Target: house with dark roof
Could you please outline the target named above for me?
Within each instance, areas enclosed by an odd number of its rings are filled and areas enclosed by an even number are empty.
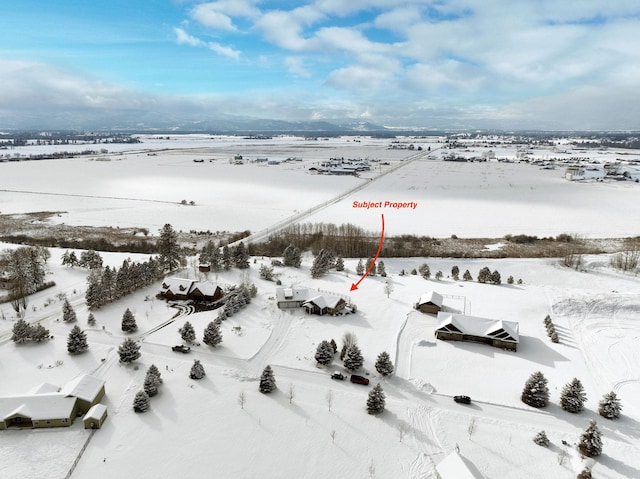
[[[172,277],[164,279],[159,293],[159,297],[169,300],[189,300],[209,302],[214,302],[220,299],[224,296],[224,292],[221,287],[208,281],[199,281],[183,278]]]
[[[519,323],[515,322],[477,317],[460,314],[450,313],[440,311],[437,316],[437,323],[435,331],[436,338],[441,340],[462,341],[482,343],[491,345],[495,347],[516,351],[519,341]]]

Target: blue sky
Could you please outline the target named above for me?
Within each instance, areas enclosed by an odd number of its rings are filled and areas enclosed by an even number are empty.
[[[339,0],[291,1],[223,0],[215,2],[168,0],[55,0],[4,0],[0,20],[0,128],[47,124],[82,126],[82,122],[112,122],[127,116],[147,125],[152,118],[203,119],[227,114],[287,120],[334,119],[372,122],[389,126],[538,128],[557,129],[640,129],[640,3],[635,0],[587,0],[564,2],[553,0]]]

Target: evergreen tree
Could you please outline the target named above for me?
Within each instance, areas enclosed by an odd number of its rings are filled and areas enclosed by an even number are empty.
[[[370,271],[368,275],[369,276],[375,276],[376,274],[376,266],[372,258],[368,258],[365,263],[365,271]],[[373,267],[372,265],[373,262]]]
[[[418,270],[420,274],[423,278],[427,280],[429,279],[431,274],[430,271],[428,264],[424,263],[419,266]]]
[[[264,369],[261,376],[259,384],[259,388],[260,392],[265,393],[270,393],[276,389],[276,383],[273,371],[270,365],[267,365]]]
[[[274,277],[274,271],[273,267],[268,266],[264,264],[260,266],[259,270],[259,274],[261,278],[268,281],[272,281]]]
[[[283,253],[283,263],[285,266],[289,266],[298,268],[301,264],[302,256],[300,249],[292,245],[288,245],[285,249]]]
[[[147,371],[147,374],[155,376],[157,379],[159,384],[162,384],[163,382],[160,372],[157,367],[153,364],[152,364]]]
[[[199,360],[195,359],[193,364],[191,368],[189,377],[192,379],[196,379],[196,380],[204,378],[206,374],[205,373],[204,367],[202,365]]]
[[[442,279],[443,275],[442,271],[438,270],[435,274],[435,279],[438,281]]]
[[[573,413],[577,413],[583,410],[584,404],[586,400],[586,395],[583,387],[580,381],[575,377],[570,383],[566,384],[561,393],[560,400],[560,404],[563,410]]]
[[[456,281],[460,280],[459,279],[459,267],[456,265],[455,264],[452,268],[451,273],[452,278]]]
[[[171,271],[183,265],[185,261],[185,256],[178,241],[178,236],[176,232],[170,224],[165,224],[163,228],[159,231],[160,236],[157,242],[157,246],[159,253],[158,259],[163,269]]]
[[[142,391],[137,392],[134,399],[133,404],[133,408],[136,413],[142,413],[147,411],[150,407],[150,397],[144,390],[140,390]]]
[[[500,273],[496,270],[495,270],[491,273],[490,280],[493,284],[499,285],[500,283],[501,285],[501,277]]]
[[[31,339],[35,342],[39,342],[44,341],[51,338],[49,330],[44,327],[39,323],[31,328]]]
[[[181,336],[182,340],[190,344],[196,340],[196,333],[194,328],[189,321],[185,321],[183,327],[178,330]]]
[[[526,382],[520,399],[525,403],[533,407],[540,408],[544,407],[548,404],[549,398],[548,382],[542,372],[537,371],[530,376]]]
[[[68,300],[65,297],[62,308],[63,316],[63,321],[66,322],[73,322],[77,321],[77,317],[75,312]]]
[[[379,260],[381,261],[377,262],[377,274],[382,277],[386,277],[387,276],[386,269],[384,262],[385,261]]]
[[[225,245],[222,249],[222,256],[221,260],[222,266],[224,270],[230,270],[232,263],[231,253],[228,245]]]
[[[220,327],[220,321],[216,320],[209,323],[205,329],[204,332],[203,342],[208,345],[214,347],[222,342],[222,335]]]
[[[330,344],[332,346],[333,354],[337,353],[338,347],[337,349],[337,345],[334,339],[331,339]]]
[[[132,312],[127,308],[124,313],[122,317],[122,321],[121,328],[123,332],[132,332],[138,329],[135,318]]]
[[[333,348],[329,342],[324,340],[318,344],[316,351],[315,358],[318,363],[325,366],[330,364],[333,359],[334,352]]]
[[[468,269],[464,272],[463,276],[463,280],[466,281],[471,281],[472,279],[472,277]]]
[[[144,380],[143,387],[144,390],[150,398],[158,394],[159,390],[159,383],[157,377],[154,376],[147,373]]]
[[[120,298],[132,292],[134,289],[132,282],[132,268],[130,260],[124,260],[122,266],[117,272],[115,276],[115,285],[113,294],[115,299]]]
[[[510,275],[507,279],[507,284],[514,284],[514,279],[512,275]]]
[[[356,267],[356,274],[360,276],[363,275],[365,270],[364,265],[361,258],[359,260]]]
[[[351,344],[347,349],[344,358],[344,365],[348,370],[353,371],[361,368],[364,360],[362,354],[360,350],[356,344]]]
[[[97,270],[102,268],[103,260],[99,253],[93,250],[88,250],[81,253],[80,258],[78,262],[78,266],[92,270]]]
[[[366,404],[368,414],[373,415],[378,414],[383,412],[385,408],[385,395],[383,390],[379,383],[370,390]]]
[[[327,249],[321,249],[317,256],[315,258],[311,268],[311,278],[317,278],[327,273],[331,267],[333,267],[335,263],[335,255],[331,250]]]
[[[67,345],[67,349],[69,354],[80,354],[88,349],[87,337],[85,332],[81,330],[79,326],[75,325],[70,332],[68,336]]]
[[[250,256],[245,246],[244,242],[241,241],[234,249],[233,256],[233,265],[239,269],[245,269],[249,268],[250,264]]]
[[[605,394],[599,404],[598,413],[599,411],[600,416],[604,417],[608,419],[616,419],[620,417],[622,407],[620,401],[615,392],[611,391],[611,392]]]
[[[590,470],[588,468],[584,468],[577,476],[576,475],[577,479],[592,479],[592,475]]]
[[[12,341],[16,343],[20,343],[28,341],[31,339],[31,332],[32,328],[24,319],[20,318],[14,325],[12,329]]]
[[[66,250],[63,254],[61,258],[61,264],[64,266],[70,266],[70,254],[69,250]]]
[[[338,272],[344,271],[344,261],[342,257],[343,256],[338,256],[336,260],[336,271],[340,271]]]
[[[103,297],[100,278],[99,273],[91,272],[87,279],[87,288],[85,294],[85,301],[89,310],[94,310],[100,308],[103,304]]]
[[[389,355],[386,350],[378,355],[375,365],[376,371],[383,376],[391,375],[394,371],[394,367]]]
[[[120,345],[118,349],[118,353],[120,358],[120,362],[125,363],[129,363],[136,360],[141,356],[140,351],[140,346],[136,342],[129,338],[126,338]]]
[[[602,452],[602,442],[601,433],[597,426],[596,420],[591,420],[586,430],[582,434],[578,446],[579,451],[583,456],[590,457],[594,457],[599,456]]]
[[[550,442],[544,430],[543,430],[536,434],[536,435],[533,439],[533,440],[536,444],[544,447],[548,447],[550,444]]]
[[[101,291],[103,296],[102,301],[103,305],[115,299],[116,295],[115,293],[116,289],[116,279],[117,271],[113,270],[107,265],[102,272],[101,279]]]
[[[90,326],[95,326],[96,324],[96,320],[93,314],[91,313],[89,313],[87,320],[87,324]]]
[[[491,272],[489,268],[485,266],[479,272],[477,280],[480,284],[481,283],[491,282]]]

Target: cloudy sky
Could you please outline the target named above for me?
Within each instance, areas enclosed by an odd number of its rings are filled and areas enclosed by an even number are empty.
[[[550,129],[640,129],[640,2],[636,0],[338,0],[295,1],[225,0],[210,2],[179,0],[3,0],[0,21],[0,128],[58,126],[117,122],[126,117],[148,125],[154,118],[187,119],[223,118],[225,114],[286,120],[349,119],[392,126],[537,128]]]

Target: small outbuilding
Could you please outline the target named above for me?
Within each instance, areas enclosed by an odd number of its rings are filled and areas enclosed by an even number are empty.
[[[102,425],[106,419],[107,415],[107,407],[102,404],[96,404],[88,410],[86,414],[83,418],[84,429],[100,429]]]
[[[463,458],[457,451],[453,451],[438,464],[436,466],[436,477],[439,479],[483,479],[482,475],[479,474],[473,464],[469,463],[467,459]]]
[[[430,291],[421,295],[418,301],[415,305],[415,308],[423,313],[432,314],[437,314],[441,311],[443,304],[443,297],[439,294],[434,291]]]
[[[519,323],[515,322],[477,317],[451,313],[440,311],[437,316],[437,325],[435,331],[436,338],[441,340],[464,341],[488,344],[500,348],[516,351],[519,341]]]

